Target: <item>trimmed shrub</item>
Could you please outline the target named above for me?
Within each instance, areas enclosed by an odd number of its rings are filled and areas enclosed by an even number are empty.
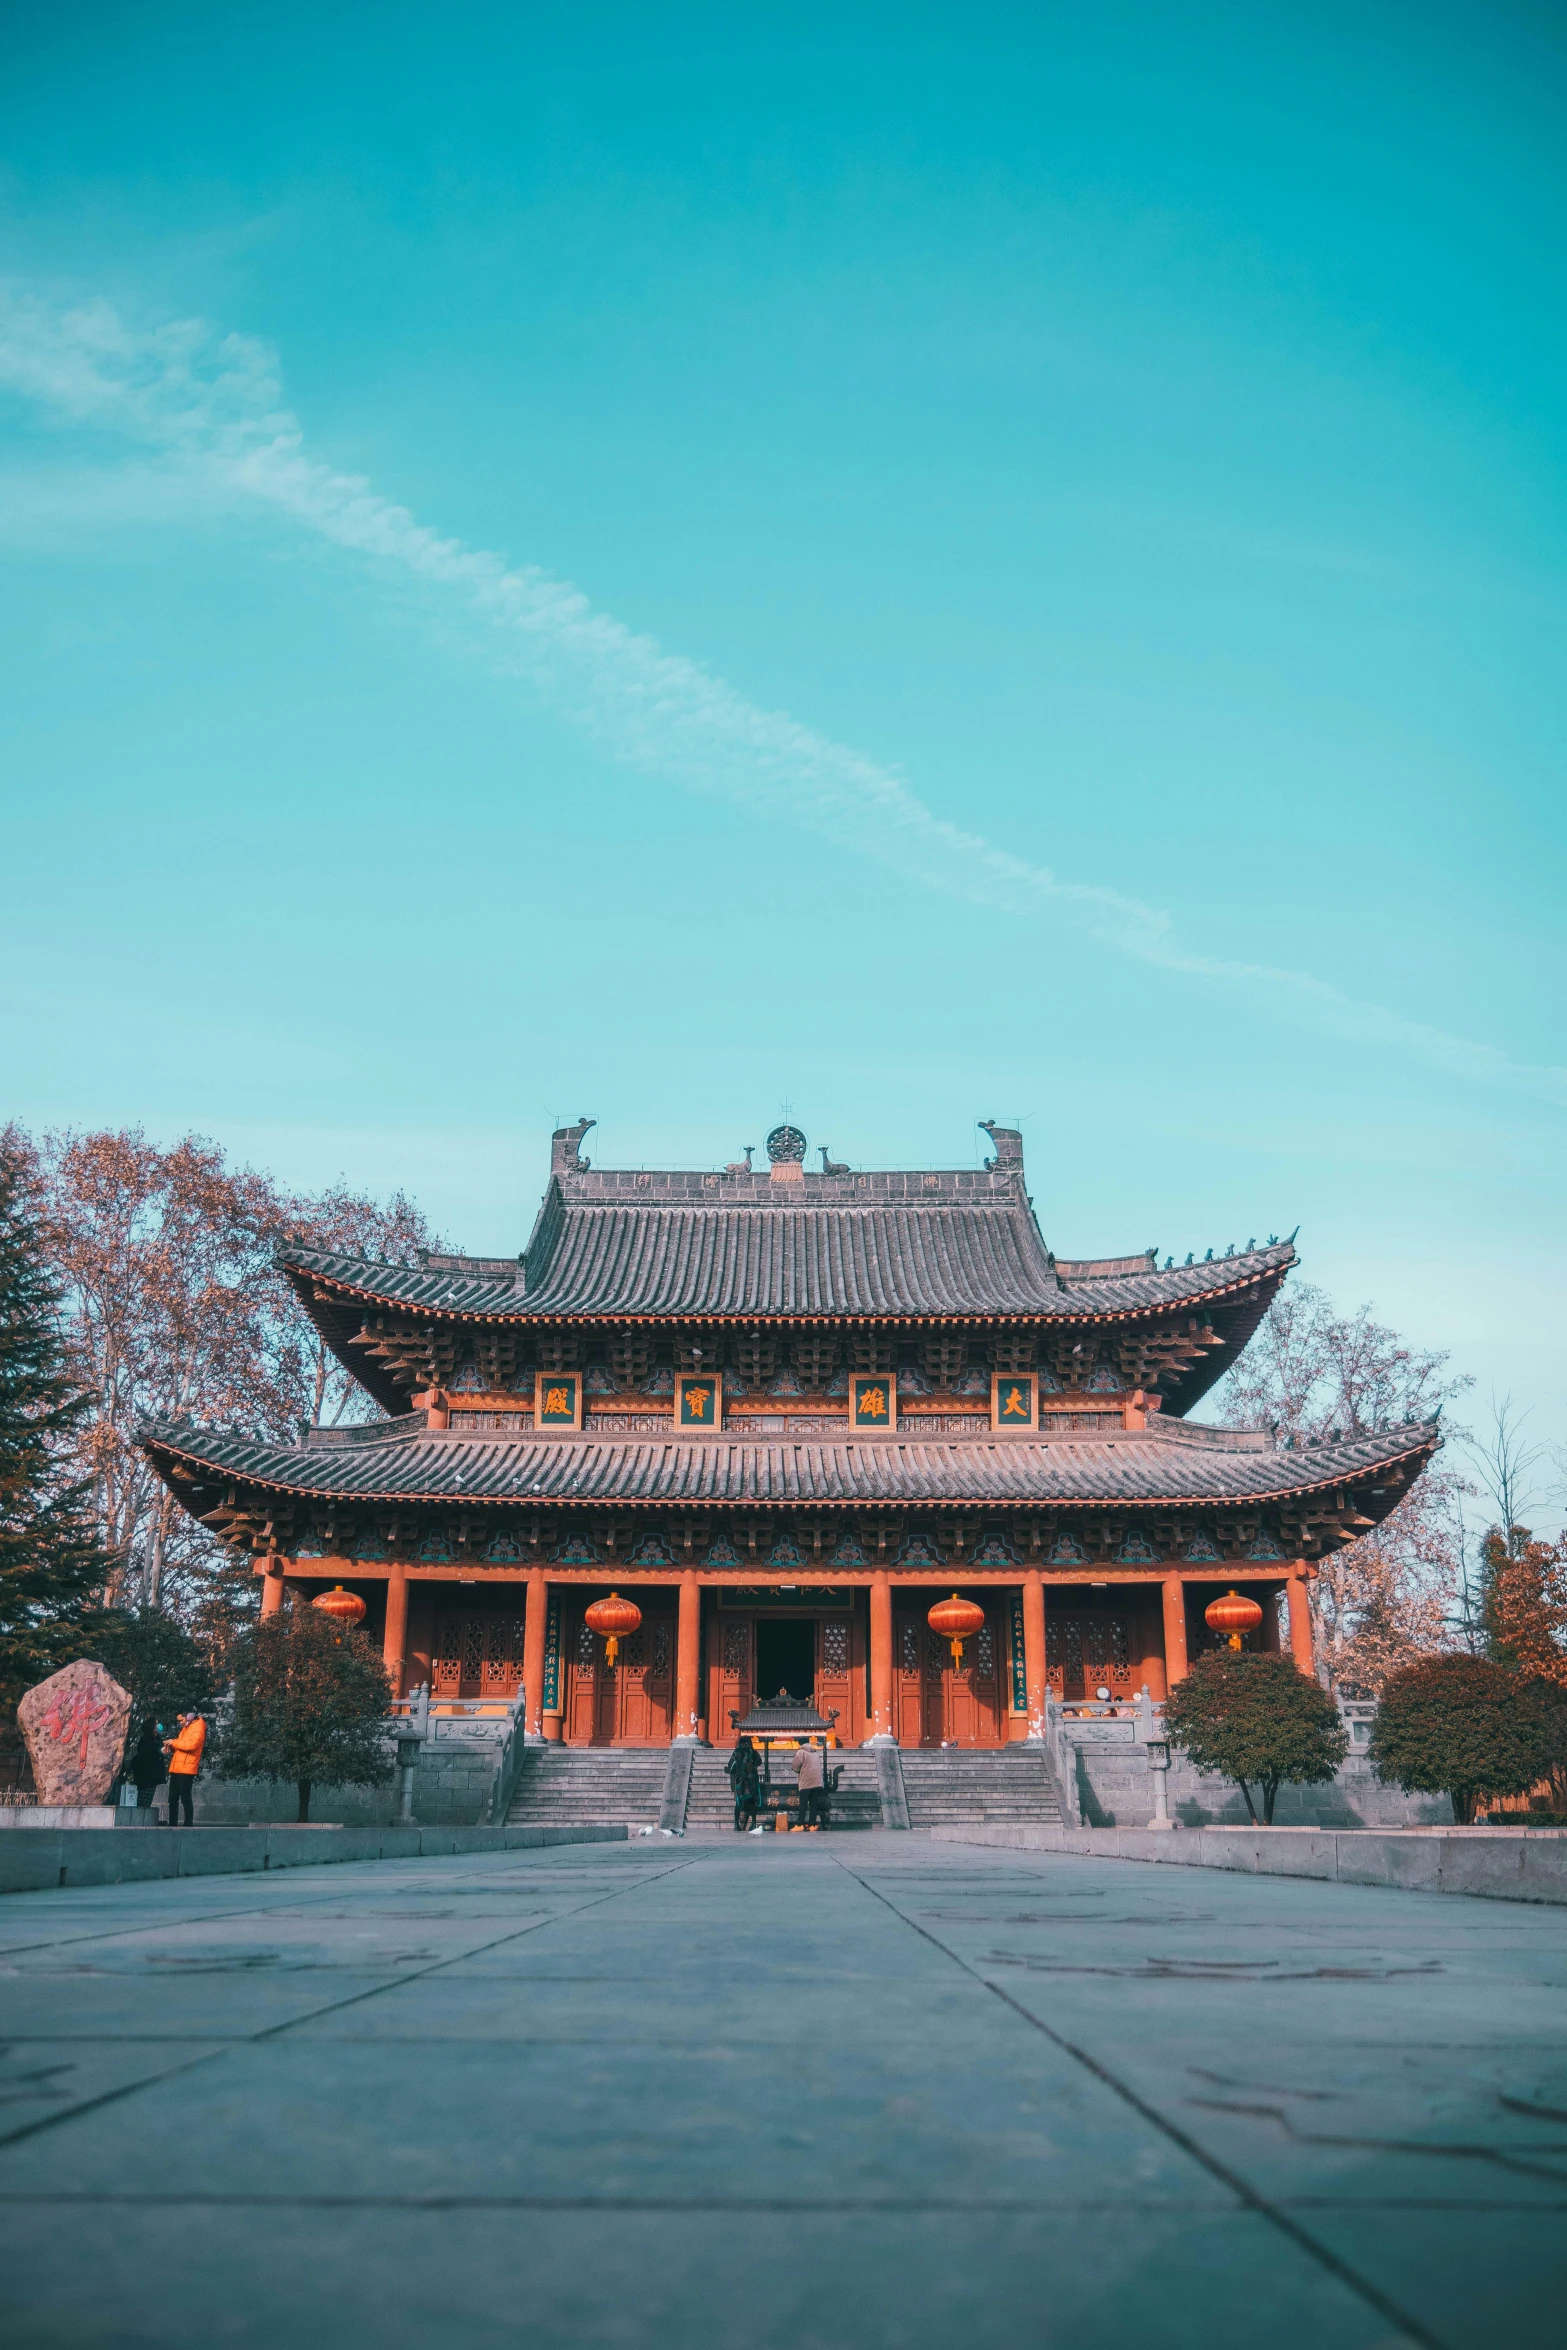
[[[1261,1824],[1272,1824],[1277,1790],[1281,1784],[1318,1784],[1331,1780],[1347,1752],[1347,1737],[1335,1703],[1287,1657],[1222,1650],[1200,1656],[1169,1696],[1164,1721],[1171,1743],[1186,1753],[1196,1768],[1230,1778],[1240,1789],[1250,1819],[1259,1820],[1253,1787],[1261,1793]]]
[[[1393,1672],[1385,1685],[1368,1752],[1378,1775],[1408,1791],[1445,1792],[1451,1797],[1456,1822],[1470,1824],[1481,1799],[1526,1793],[1549,1773],[1557,1742],[1558,1710],[1553,1691],[1490,1660],[1462,1655],[1431,1657]]]

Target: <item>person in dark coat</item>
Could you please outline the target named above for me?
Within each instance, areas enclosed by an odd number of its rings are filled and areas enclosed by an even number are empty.
[[[745,1832],[756,1825],[759,1806],[759,1769],[757,1756],[749,1735],[741,1735],[726,1771],[734,1794],[734,1824],[736,1832]]]
[[[167,1775],[167,1764],[163,1751],[164,1731],[161,1722],[149,1721],[144,1725],[126,1773],[136,1788],[138,1810],[150,1810],[153,1806],[157,1789]]]

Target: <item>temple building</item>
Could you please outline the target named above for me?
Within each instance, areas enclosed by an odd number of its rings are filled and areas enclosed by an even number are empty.
[[[1256,1643],[1312,1664],[1308,1584],[1321,1560],[1383,1519],[1439,1442],[1430,1421],[1293,1448],[1186,1416],[1240,1354],[1296,1259],[1289,1239],[1161,1267],[1153,1251],[1091,1261],[1056,1256],[1035,1222],[1019,1133],[987,1121],[994,1156],[979,1170],[860,1173],[829,1160],[807,1171],[805,1137],[788,1125],[769,1136],[767,1171],[599,1170],[582,1154],[585,1120],[553,1135],[551,1176],[528,1246],[513,1260],[434,1254],[398,1265],[298,1249],[282,1263],[307,1312],[387,1417],[280,1442],[168,1420],[144,1431],[145,1450],[186,1509],[253,1560],[267,1610],[338,1583],[362,1595],[399,1691],[425,1685],[438,1697],[525,1696],[526,1739],[581,1747],[730,1742],[732,1717],[784,1689],[833,1718],[844,1744],[993,1748],[1040,1737],[1047,1697],[1162,1696],[1209,1640],[1204,1608],[1232,1589],[1261,1603]],[[586,1610],[614,1591],[641,1610],[613,1663]],[[927,1618],[955,1592],[975,1604],[962,1654]]]

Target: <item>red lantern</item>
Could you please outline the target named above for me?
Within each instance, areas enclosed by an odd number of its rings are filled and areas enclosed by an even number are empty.
[[[318,1596],[312,1605],[344,1629],[355,1627],[365,1616],[367,1611],[365,1599],[339,1585]]]
[[[1256,1631],[1263,1622],[1263,1610],[1257,1602],[1232,1591],[1209,1604],[1205,1611],[1205,1621],[1211,1630],[1226,1636],[1228,1645],[1234,1652],[1242,1649],[1244,1634]]]
[[[608,1598],[592,1602],[585,1612],[585,1620],[591,1632],[604,1636],[606,1643],[606,1664],[614,1668],[620,1638],[628,1637],[640,1627],[642,1620],[641,1610],[635,1603],[612,1592]]]
[[[948,1600],[936,1602],[928,1612],[927,1622],[937,1633],[949,1637],[955,1665],[961,1665],[964,1642],[982,1628],[985,1621],[984,1610],[977,1604],[954,1593]]]

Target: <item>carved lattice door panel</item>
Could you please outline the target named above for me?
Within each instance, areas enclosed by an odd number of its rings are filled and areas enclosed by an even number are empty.
[[[709,1735],[715,1744],[732,1745],[736,1734],[730,1720],[731,1711],[743,1716],[752,1705],[754,1685],[753,1619],[748,1615],[719,1614],[709,1636]]]
[[[437,1615],[432,1650],[432,1689],[435,1696],[471,1698],[516,1696],[523,1673],[523,1614],[453,1611]]]
[[[1056,1694],[1065,1699],[1090,1698],[1097,1687],[1107,1686],[1116,1697],[1131,1696],[1142,1678],[1131,1616],[1110,1610],[1060,1610],[1047,1598],[1046,1645],[1048,1682]]]
[[[605,1665],[603,1640],[591,1633],[584,1619],[586,1598],[572,1610],[563,1656],[567,1682],[564,1734],[569,1743],[600,1745],[667,1745],[672,1735],[675,1656],[675,1610],[655,1610],[639,1595],[644,1621],[637,1631],[620,1641],[614,1668]]]
[[[942,1640],[943,1661],[940,1698],[939,1740],[964,1746],[991,1747],[1005,1743],[1005,1694],[1003,1680],[1004,1628],[1000,1612],[987,1610],[984,1625],[965,1642],[962,1664],[954,1666],[948,1641]]]
[[[837,1711],[836,1734],[843,1743],[856,1743],[863,1734],[863,1720],[853,1704],[857,1686],[864,1678],[863,1647],[858,1621],[847,1613],[821,1616],[817,1624],[816,1705],[825,1717]]]
[[[987,1611],[984,1627],[966,1642],[962,1664],[954,1666],[949,1639],[931,1630],[923,1610],[918,1614],[894,1613],[894,1721],[902,1745],[994,1747],[1005,1743],[1005,1694],[1002,1675],[1004,1648],[1000,1611]]]
[[[893,1627],[893,1657],[894,1731],[900,1745],[912,1747],[930,1743],[928,1701],[930,1696],[926,1649],[929,1628],[921,1616],[895,1611]]]

